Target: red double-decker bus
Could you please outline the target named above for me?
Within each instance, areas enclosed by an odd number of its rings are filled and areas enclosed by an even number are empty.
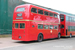
[[[44,8],[39,7],[34,5],[28,4],[24,4],[26,5],[20,5],[15,8],[13,16],[13,20],[12,33],[12,39],[15,40],[27,41],[31,41],[35,40],[42,41],[43,39],[56,38],[60,38],[61,37],[60,34],[60,30],[59,26],[60,24],[58,14],[59,13],[51,11]]]
[[[75,36],[75,17],[63,14],[60,14],[60,21],[61,25],[60,23],[61,27],[61,30],[60,28],[61,32],[61,36],[64,37],[68,37],[72,38],[70,37]]]

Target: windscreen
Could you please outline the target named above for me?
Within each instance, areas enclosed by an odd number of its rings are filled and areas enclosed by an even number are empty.
[[[64,28],[64,25],[61,25],[61,28]]]
[[[62,21],[64,21],[64,15],[60,15],[61,22]]]
[[[25,11],[25,8],[23,7],[21,8],[19,8],[15,11],[17,12],[21,12]]]

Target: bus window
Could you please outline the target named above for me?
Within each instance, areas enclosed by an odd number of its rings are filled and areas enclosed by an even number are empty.
[[[50,24],[49,29],[53,29],[53,25],[51,25]]]
[[[32,12],[37,13],[37,9],[36,8],[32,8],[31,11]]]
[[[44,25],[44,29],[48,29],[48,25]]]
[[[64,25],[61,25],[61,28],[64,28]]]
[[[54,29],[57,29],[57,26],[54,26]]]
[[[54,14],[54,17],[57,18],[57,14]]]
[[[43,10],[38,9],[38,14],[43,14]]]
[[[48,12],[46,11],[44,11],[44,15],[47,15],[48,17]]]
[[[72,16],[72,22],[74,22],[74,18]]]
[[[60,15],[61,22],[62,21],[64,21],[64,15]]]
[[[14,26],[14,22],[12,25],[12,28],[14,28],[15,24]]]
[[[50,13],[50,16],[53,17],[53,13]]]
[[[15,23],[15,28],[18,28],[18,23]]]
[[[72,17],[70,17],[70,23],[72,21]]]
[[[75,23],[75,19],[74,17],[74,21]]]
[[[69,21],[69,17],[67,15],[66,17],[66,21]]]
[[[15,11],[18,12],[22,12],[26,9],[23,7],[21,8],[19,8]]]
[[[42,24],[38,24],[38,29],[43,29],[43,25]]]
[[[25,28],[25,24],[24,23],[20,23],[20,28]]]

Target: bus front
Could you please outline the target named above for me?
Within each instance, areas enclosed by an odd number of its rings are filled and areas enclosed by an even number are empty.
[[[17,6],[14,11],[13,18],[12,31],[12,39],[15,40],[28,41],[27,38],[28,38],[26,33],[27,33],[28,28],[27,30],[28,23],[27,19],[28,21],[28,9],[29,9],[27,5],[19,5],[21,6]]]

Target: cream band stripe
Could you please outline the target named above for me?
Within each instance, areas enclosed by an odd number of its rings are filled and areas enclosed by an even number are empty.
[[[53,22],[47,22],[41,21],[29,20],[12,20],[15,21],[28,21],[39,22],[50,23],[51,23]],[[61,24],[59,23],[54,23],[55,24]]]

